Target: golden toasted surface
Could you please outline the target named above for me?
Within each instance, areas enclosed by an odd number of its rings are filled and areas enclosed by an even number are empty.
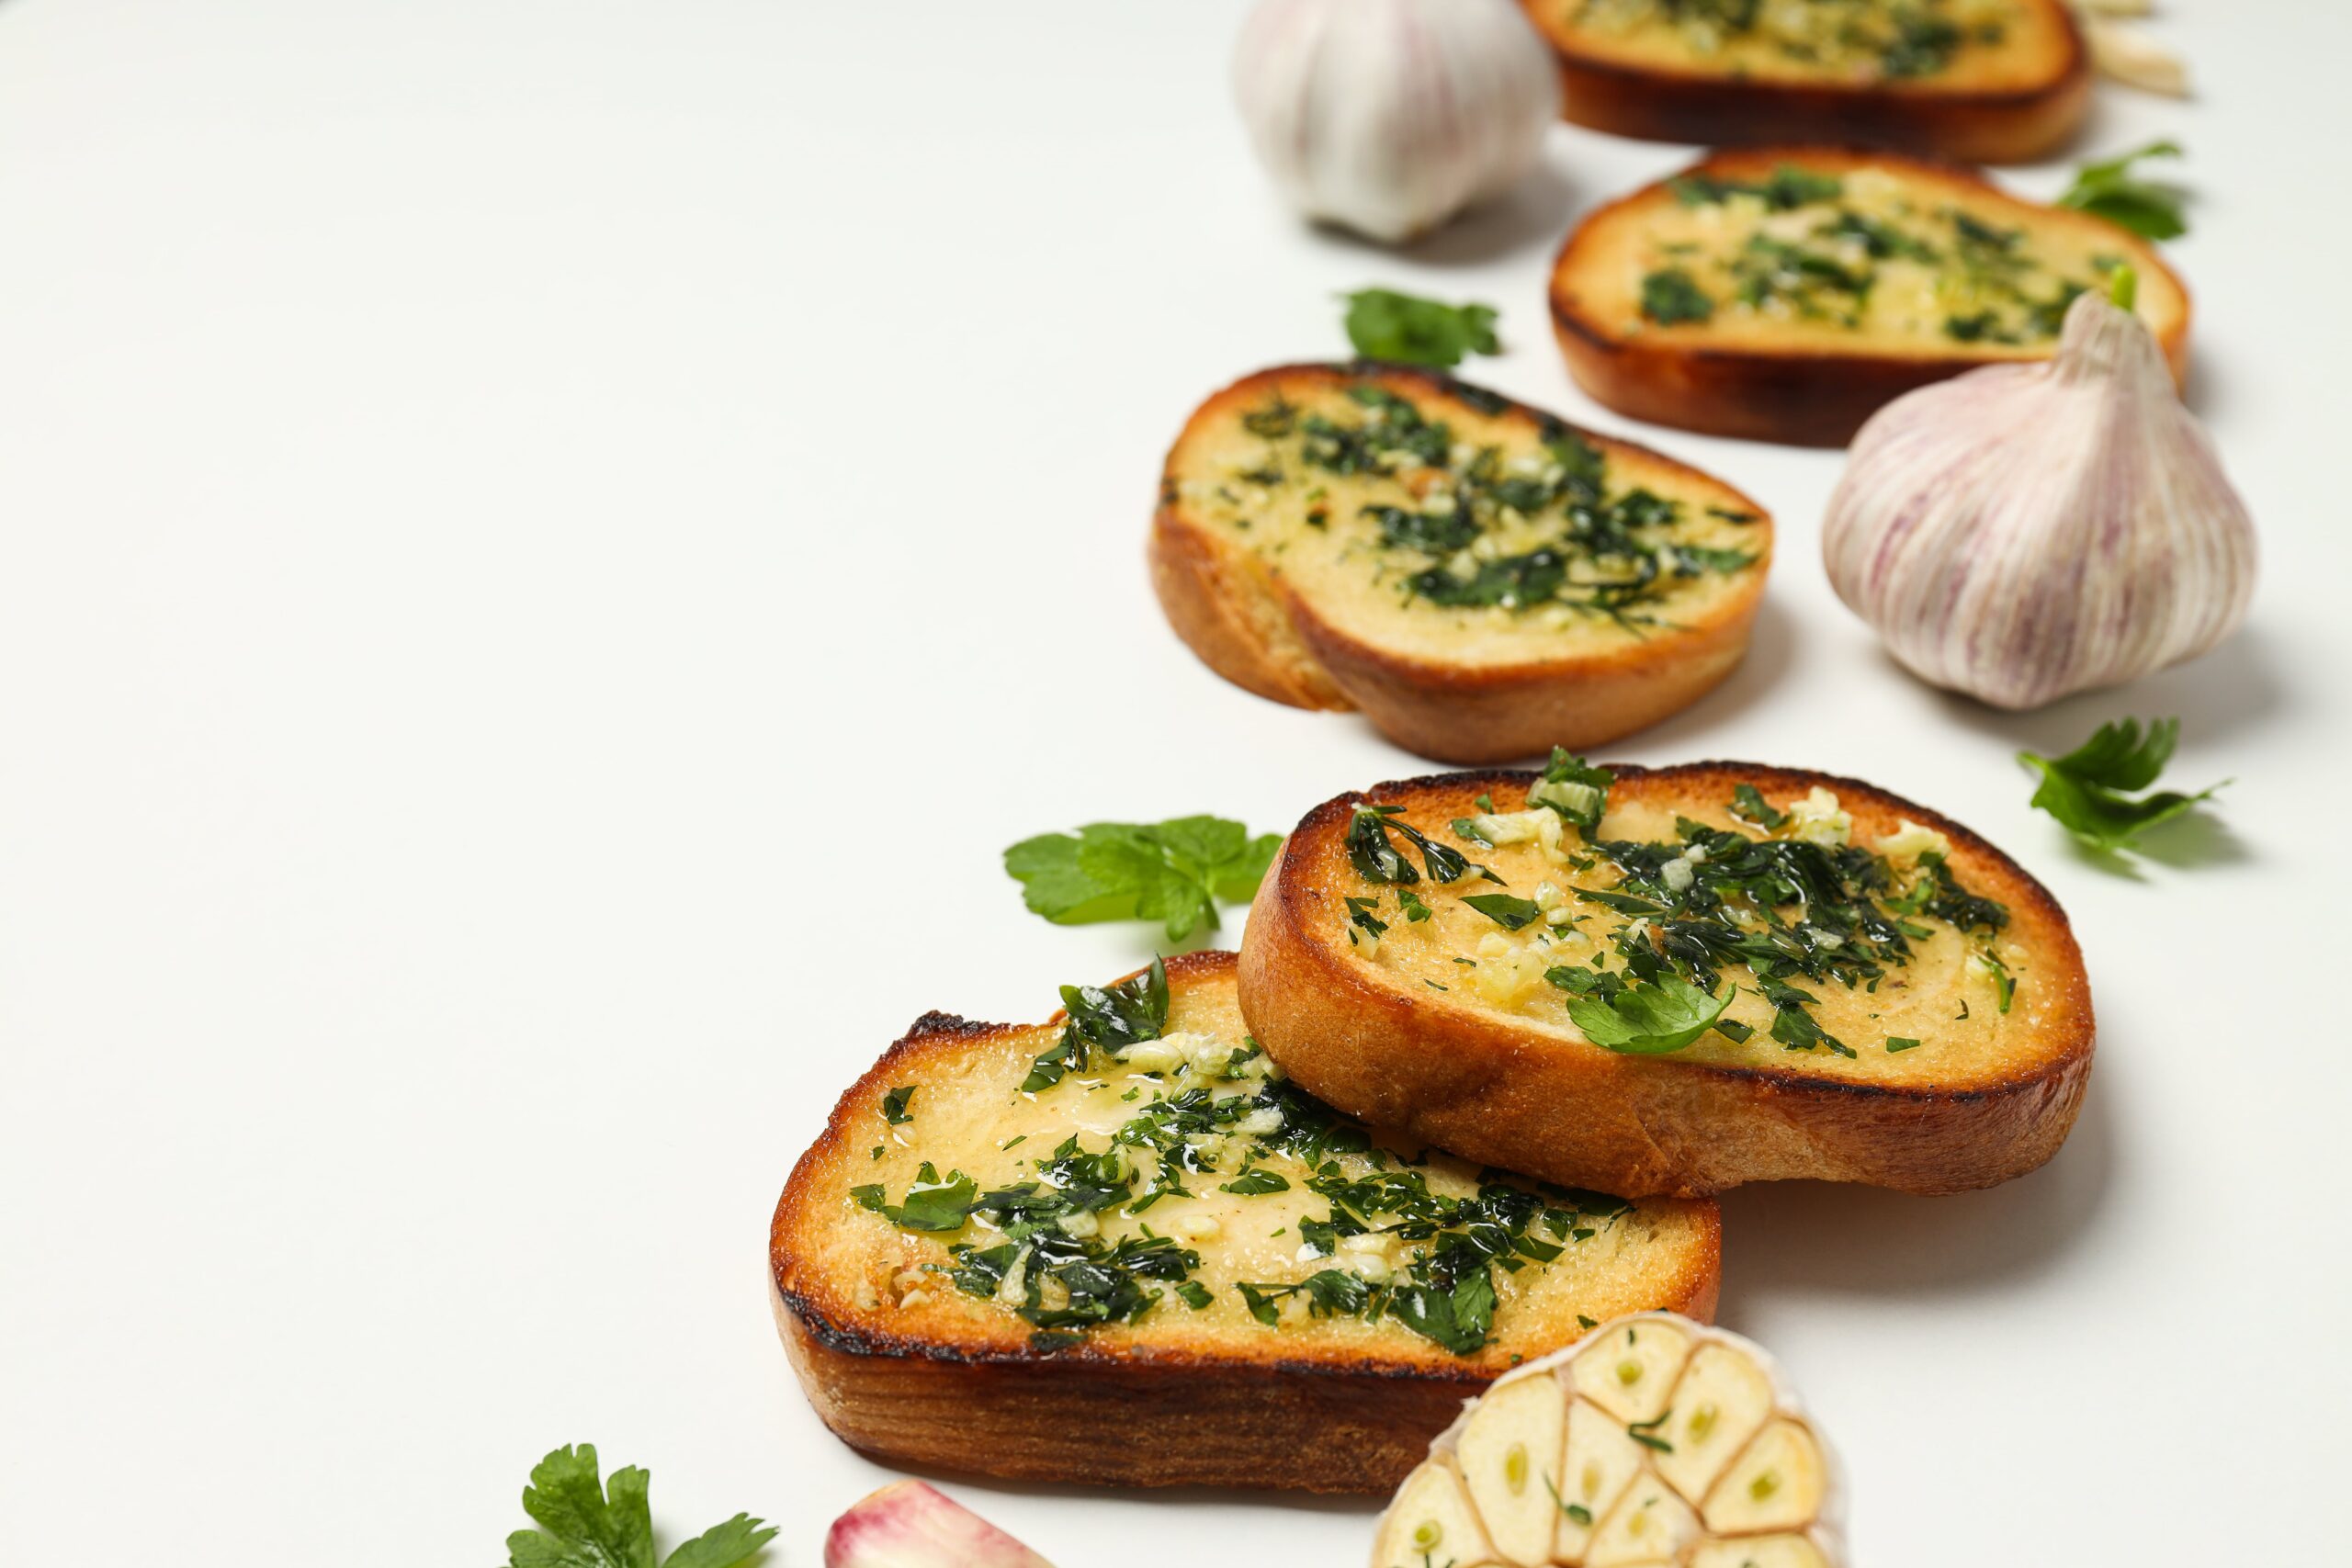
[[[1640,1203],[1554,1190],[1458,1212],[1410,1242],[1382,1230],[1481,1199],[1477,1168],[1349,1124],[1272,1079],[1239,1020],[1230,953],[1200,953],[1170,962],[1165,1032],[1114,1060],[1100,1050],[1054,1083],[1024,1091],[1039,1056],[1064,1046],[1063,1019],[1035,1026],[973,1026],[935,1017],[898,1045],[842,1098],[825,1137],[800,1161],[776,1214],[772,1256],[780,1299],[826,1344],[867,1354],[1058,1362],[1161,1362],[1200,1366],[1294,1364],[1481,1376],[1577,1337],[1578,1319],[1661,1304],[1712,1305],[1718,1220],[1710,1203]],[[1430,1278],[1424,1256],[1475,1215],[1508,1210],[1526,1240],[1517,1270],[1493,1268],[1492,1336],[1466,1335],[1450,1347],[1404,1325],[1396,1304]],[[910,1230],[876,1207],[904,1205],[929,1164],[934,1186],[969,1178],[963,1201],[1031,1183],[1046,1202],[1090,1182],[1124,1192],[1024,1247],[1008,1241],[1015,1212],[998,1206],[935,1231]],[[1052,1260],[1075,1254],[1134,1259],[1150,1247],[1193,1255],[1191,1265],[1168,1273],[1137,1263],[1133,1284],[1158,1298],[1138,1312],[1092,1326],[1055,1317],[1072,1299]],[[1317,1311],[1302,1281],[1334,1270],[1353,1310]],[[994,1253],[997,1288],[976,1295],[956,1279]],[[1340,1198],[1308,1189],[1317,1177],[1347,1186]],[[1364,1309],[1376,1299],[1392,1304],[1375,1322]]]
[[[1163,517],[1255,558],[1270,588],[1341,637],[1398,656],[1464,671],[1494,671],[1615,654],[1750,605],[1770,561],[1771,522],[1749,499],[1722,482],[1640,447],[1577,431],[1549,416],[1435,375],[1388,367],[1294,367],[1254,375],[1216,395],[1196,412],[1170,452],[1163,491]]]
[[[1396,891],[1369,883],[1349,863],[1343,836],[1317,835],[1310,875],[1341,894],[1327,919],[1331,939],[1396,987],[1446,988],[1432,1005],[1496,1013],[1534,1034],[1581,1047],[1586,1037],[1567,1010],[1577,994],[1544,978],[1555,967],[1625,975],[1624,951],[1645,936],[1653,946],[1686,919],[1644,892],[1635,897],[1609,845],[1685,846],[1688,823],[1825,860],[1836,853],[1860,854],[1877,886],[1857,895],[1900,942],[1899,957],[1858,932],[1837,933],[1793,904],[1770,910],[1769,920],[1821,944],[1819,963],[1834,967],[1869,947],[1850,978],[1789,970],[1776,981],[1818,997],[1804,1010],[1837,1043],[1792,1048],[1771,1035],[1778,1012],[1754,966],[1718,955],[1711,967],[1739,992],[1722,1016],[1747,1034],[1738,1041],[1713,1029],[1670,1056],[1673,1062],[1747,1066],[1890,1086],[1990,1081],[2064,1047],[2082,998],[2080,959],[2054,906],[2009,860],[1920,808],[1877,793],[1763,769],[1724,768],[1692,776],[1679,770],[1626,773],[1609,792],[1607,810],[1587,846],[1573,828],[1550,839],[1485,845],[1453,829],[1453,821],[1486,822],[1495,833],[1541,830],[1556,813],[1528,814],[1525,780],[1476,792],[1454,786],[1372,792],[1371,802],[1406,806],[1394,821],[1409,824],[1492,870],[1503,885],[1471,877],[1441,886],[1425,877],[1409,889],[1430,912],[1426,921],[1396,917]],[[2002,925],[1962,924],[1934,911],[1943,891],[1924,855],[1939,855],[1960,894],[2000,902]],[[1501,892],[1537,902],[1546,913],[1514,932],[1464,900]],[[1770,931],[1767,910],[1735,892],[1708,931],[1732,938]],[[1735,815],[1734,789],[1745,783],[1784,821],[1769,830]],[[1346,897],[1375,898],[1387,930],[1374,944],[1350,922]],[[1732,858],[1720,851],[1687,874],[1702,880]],[[1627,900],[1634,912],[1583,898],[1596,889]],[[1496,815],[1477,812],[1481,794],[1496,802]]]
[[[1522,0],[1532,19],[1563,54],[1630,71],[1918,96],[2025,93],[2055,82],[2074,69],[2081,49],[2058,0],[1774,0],[1770,5],[1674,6],[1660,0]]]
[[[2093,1027],[2087,981],[2064,914],[2024,871],[1954,822],[1856,781],[1745,764],[1705,763],[1655,771],[1619,768],[1591,840],[1541,798],[1565,788],[1518,773],[1451,774],[1386,784],[1318,807],[1291,837],[1255,904],[1242,958],[1242,1000],[1255,1035],[1302,1086],[1355,1114],[1403,1126],[1460,1155],[1621,1191],[1707,1192],[1748,1180],[1811,1176],[1928,1192],[2007,1180],[2051,1156],[2073,1123],[2090,1066]],[[1455,854],[1502,879],[1439,878],[1430,868]],[[1391,874],[1400,862],[1414,880],[1380,882],[1360,862]]]
[[[1756,356],[1858,356],[1970,364],[2047,356],[2067,304],[2080,290],[2104,288],[2119,265],[2138,274],[2137,309],[2164,344],[2178,375],[2184,357],[2188,300],[2178,281],[2144,241],[2090,215],[2019,201],[1966,172],[1890,155],[1799,147],[1723,152],[1592,214],[1570,238],[1555,265],[1551,299],[1562,327],[1598,341]]]

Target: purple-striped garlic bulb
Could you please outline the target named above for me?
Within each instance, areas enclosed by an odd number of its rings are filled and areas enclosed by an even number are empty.
[[[2130,309],[2130,274],[2118,277],[2119,304],[2096,292],[2080,296],[2068,310],[2053,359],[1986,367],[1908,393],[1878,412],[1859,432],[1824,524],[1827,575],[1841,599],[1877,630],[1896,660],[1923,679],[2007,709],[2030,709],[2078,691],[2119,684],[2205,652],[2234,630],[2248,608],[2256,561],[2253,525],[2200,425],[2181,403],[2154,336]]]

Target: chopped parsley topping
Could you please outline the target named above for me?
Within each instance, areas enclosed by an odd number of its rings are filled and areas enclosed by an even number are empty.
[[[1589,854],[1552,845],[1552,859],[1582,873],[1605,864],[1617,874],[1611,886],[1570,886],[1574,900],[1624,918],[1592,942],[1564,946],[1555,928],[1582,922],[1558,891],[1541,884],[1533,899],[1484,892],[1459,900],[1509,932],[1534,928],[1524,953],[1560,953],[1540,971],[1588,1041],[1605,1049],[1640,1055],[1680,1051],[1712,1031],[1738,1044],[1751,1040],[1758,1027],[1724,1015],[1743,989],[1770,1007],[1770,1037],[1786,1050],[1859,1055],[1816,1017],[1824,986],[1874,993],[1890,973],[1912,963],[1916,942],[1936,934],[1922,919],[1940,921],[1972,941],[2003,1012],[2009,1010],[2017,982],[1990,944],[2009,921],[2007,908],[1964,886],[1940,850],[1924,850],[1900,867],[1884,854],[1807,829],[1839,814],[1809,797],[1788,809],[1773,807],[1751,782],[1735,785],[1727,814],[1757,833],[1677,818],[1673,838],[1643,841],[1600,835],[1612,774],[1561,750],[1527,793],[1530,811],[1549,807],[1577,826]],[[1525,818],[1487,816],[1454,823],[1455,835],[1481,843],[1531,839]],[[1391,807],[1362,812],[1387,829],[1408,831]],[[1378,898],[1348,900],[1351,910],[1375,906]],[[1895,1052],[1918,1044],[1883,1035]],[[1497,984],[1512,986],[1511,960]]]
[[[899,1086],[888,1091],[883,1100],[881,1113],[887,1123],[893,1125],[902,1125],[913,1122],[913,1115],[910,1109],[917,1086]]]
[[[1511,453],[1499,444],[1469,440],[1441,414],[1442,397],[1489,417],[1511,411],[1506,400],[1458,383],[1444,383],[1429,397],[1409,398],[1366,378],[1345,389],[1354,412],[1304,410],[1278,395],[1241,414],[1242,428],[1269,445],[1239,479],[1272,490],[1291,482],[1309,486],[1307,524],[1333,536],[1351,513],[1375,579],[1396,589],[1403,604],[1519,611],[1547,607],[1612,623],[1630,632],[1668,625],[1658,606],[1679,585],[1749,569],[1757,554],[1706,546],[1683,536],[1690,524],[1725,522],[1642,488],[1611,490],[1604,451],[1584,434],[1548,416],[1540,416],[1540,451]],[[1236,527],[1249,524],[1248,503],[1229,489],[1219,492]],[[1334,503],[1327,487],[1339,478],[1363,481],[1352,502]]]
[[[1023,1087],[1033,1093],[1073,1073],[1135,1072],[1150,1095],[1108,1136],[1073,1134],[1029,1167],[1029,1177],[989,1189],[969,1174],[925,1162],[898,1199],[879,1182],[852,1188],[853,1201],[902,1227],[946,1241],[948,1261],[931,1267],[963,1294],[1001,1303],[1031,1325],[1038,1349],[1065,1348],[1099,1325],[1139,1321],[1170,1296],[1195,1312],[1212,1305],[1218,1292],[1197,1277],[1202,1256],[1181,1236],[1154,1230],[1157,1203],[1214,1190],[1243,1199],[1303,1190],[1316,1200],[1295,1223],[1306,1268],[1296,1280],[1237,1281],[1231,1286],[1253,1318],[1278,1326],[1290,1313],[1393,1321],[1459,1355],[1473,1355],[1491,1341],[1498,1299],[1495,1274],[1548,1263],[1630,1213],[1633,1205],[1612,1197],[1480,1172],[1473,1192],[1456,1197],[1431,1188],[1425,1154],[1411,1160],[1375,1146],[1370,1134],[1281,1077],[1253,1042],[1223,1055],[1193,1049],[1180,1064],[1136,1072],[1136,1048],[1166,1038],[1170,1001],[1164,971],[1159,966],[1117,986],[1064,987],[1069,1023]],[[1111,1225],[1131,1219],[1135,1233],[1114,1237]]]
[[[1769,213],[1800,215],[1801,230],[1775,221],[1770,231],[1753,231],[1725,254],[1701,257],[1692,244],[1663,244],[1664,263],[1643,278],[1640,314],[1654,323],[1705,322],[1725,308],[1859,330],[1885,264],[1899,261],[1932,270],[1937,296],[1947,304],[1939,330],[1954,342],[2029,345],[2047,342],[2057,334],[2068,307],[2097,280],[2061,275],[2030,252],[2024,230],[1995,225],[1960,208],[1898,201],[1892,211],[1868,212],[1851,204],[1846,180],[1784,164],[1762,180],[1738,180],[1702,172],[1679,177],[1669,187],[1679,206],[1691,209],[1747,199]],[[2113,183],[2124,181],[2120,164],[2106,186],[2120,204],[2132,199]]]
[[[1782,59],[1817,68],[1821,76],[1843,83],[1919,79],[1942,73],[1964,49],[1998,43],[2006,31],[2000,20],[1970,18],[1951,0],[1584,0],[1574,15],[1578,25],[1617,34],[1645,27],[1663,26],[1703,62],[1739,43],[1758,47]]]

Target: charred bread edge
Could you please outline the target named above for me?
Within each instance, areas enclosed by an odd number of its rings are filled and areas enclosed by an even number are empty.
[[[1600,447],[1605,457],[1621,452],[1660,463],[1679,478],[1688,478],[1726,491],[1730,504],[1753,513],[1767,548],[1761,552],[1746,593],[1731,596],[1715,616],[1725,623],[1753,619],[1778,544],[1772,513],[1747,494],[1713,474],[1637,442],[1590,430],[1548,412],[1421,367],[1360,359],[1343,363],[1302,362],[1270,367],[1244,377],[1204,400],[1177,439],[1180,446],[1204,414],[1223,412],[1227,400],[1282,378],[1309,374],[1340,382],[1372,376],[1412,380],[1486,418],[1516,416],[1568,429]],[[1602,678],[1677,663],[1687,645],[1712,643],[1711,627],[1650,637],[1631,648],[1473,668],[1380,649],[1335,629],[1304,606],[1287,588],[1274,585],[1301,637],[1320,658],[1327,647],[1380,669],[1396,679],[1449,693],[1489,691],[1585,677]],[[1159,551],[1162,532],[1204,535],[1206,526],[1187,516],[1172,498],[1172,473],[1163,478],[1161,504],[1155,517],[1154,548]],[[1216,549],[1241,549],[1219,541]]]
[[[1213,1356],[1140,1346],[1112,1352],[1088,1342],[1057,1350],[962,1347],[851,1327],[811,1290],[788,1283],[785,1242],[825,1167],[850,1143],[844,1119],[865,1089],[925,1045],[944,1039],[974,1040],[1054,1025],[1059,1010],[1041,1025],[987,1024],[933,1010],[923,1016],[842,1094],[820,1137],[797,1163],[772,1221],[769,1250],[771,1302],[790,1361],[820,1417],[851,1446],[886,1458],[1014,1477],[1144,1485],[1224,1485],[1358,1493],[1388,1492],[1426,1455],[1428,1442],[1458,1414],[1461,1404],[1510,1368],[1414,1363],[1363,1357]],[[1150,1414],[1189,1417],[1217,1427],[1222,1445],[1152,1450],[1102,1442],[1098,1429],[1043,1439],[1053,1450],[1040,1458],[1039,1420],[1005,1402],[1068,1395],[1074,1387],[1123,1399],[1151,1399]],[[887,1421],[869,1424],[854,1405],[866,1394],[882,1412],[901,1407],[907,1390],[851,1386],[903,1372],[936,1383],[939,1398],[956,1401],[956,1426],[931,1439],[909,1441]],[[1720,1283],[1720,1213],[1708,1204],[1698,1215],[1712,1246],[1679,1299],[1661,1306],[1703,1321],[1713,1318]],[[1268,1420],[1270,1377],[1308,1377],[1305,1396],[1317,1402],[1314,1424],[1295,1430],[1291,1416]],[[1235,953],[1204,950],[1165,959],[1170,981],[1215,979],[1237,968]],[[999,1430],[1023,1438],[1021,1451],[990,1451],[988,1439]],[[1329,1417],[1345,1407],[1354,1418],[1331,1427]]]
[[[2040,1135],[2003,1139],[2024,1149],[2023,1162],[1996,1165],[1960,1181],[1881,1182],[1894,1190],[1928,1193],[1966,1190],[2012,1179],[2046,1163],[2070,1131],[2086,1088],[2095,1045],[2095,1018],[2079,948],[2064,910],[2042,885],[1996,847],[1955,820],[1864,781],[1822,773],[1712,759],[1653,769],[1634,764],[1608,764],[1620,780],[1718,774],[1771,788],[1808,789],[1818,784],[1878,804],[1946,835],[1954,844],[1988,856],[2015,879],[2006,901],[2029,907],[2048,921],[2072,963],[2058,1021],[2072,1036],[2038,1069],[1967,1088],[1929,1089],[1818,1077],[1780,1068],[1674,1062],[1671,1057],[1611,1057],[1619,1074],[1688,1073],[1722,1085],[1753,1085],[1764,1089],[1778,1111],[1808,1105],[1833,1113],[1839,1105],[1870,1107],[1935,1103],[1975,1106],[1988,1134],[2015,1126]],[[1310,962],[1330,991],[1386,1012],[1407,998],[1370,983],[1324,942],[1303,937],[1306,910],[1283,871],[1301,834],[1333,828],[1360,803],[1419,790],[1524,787],[1541,775],[1523,771],[1468,771],[1388,781],[1336,797],[1311,811],[1286,841],[1269,874],[1272,891],[1269,929],[1286,928],[1286,962]],[[1748,1179],[1720,1182],[1644,1187],[1643,1196],[1705,1196]],[[1438,1014],[1487,1033],[1498,1021],[1483,1010],[1438,1003]],[[1262,1042],[1264,1032],[1251,1018],[1245,964],[1244,1015]],[[1447,1139],[1417,1123],[1410,1132],[1445,1147]],[[1490,1150],[1454,1150],[1467,1158],[1490,1158]],[[1253,908],[1252,929],[1263,917]],[[1433,1004],[1412,997],[1414,1008]]]
[[[1577,382],[1606,407],[1644,421],[1702,433],[1811,446],[1843,446],[1875,410],[1905,392],[1982,367],[2039,362],[2003,356],[1852,353],[1813,350],[1765,352],[1713,345],[1702,340],[1669,341],[1650,333],[1630,338],[1613,334],[1562,300],[1561,276],[1573,270],[1578,243],[1619,210],[1643,201],[1674,180],[1717,169],[1748,170],[1810,157],[1901,165],[1921,175],[1960,181],[2016,205],[2040,210],[2064,210],[2008,192],[1967,166],[1929,156],[1847,146],[1792,143],[1744,147],[1715,152],[1590,211],[1571,231],[1555,257],[1545,293],[1555,338]],[[2185,384],[2193,301],[2185,281],[2144,242],[2118,228],[2119,240],[2181,293],[2180,321],[2156,334],[2177,385]]]
[[[1750,144],[1782,140],[1791,125],[1812,125],[1896,149],[1989,163],[2028,163],[2055,150],[2074,136],[2089,107],[2095,75],[2086,42],[2069,6],[2051,4],[2065,32],[2067,53],[2061,70],[2039,86],[1945,92],[1928,85],[1843,85],[1833,83],[1772,83],[1670,66],[1640,66],[1593,55],[1537,20],[1537,28],[1555,53],[1563,86],[1563,118],[1598,130],[1636,138],[1702,144]]]

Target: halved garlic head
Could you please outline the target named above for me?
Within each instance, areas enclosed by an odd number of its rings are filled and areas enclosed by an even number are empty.
[[[1668,1314],[1642,1314],[1600,1325],[1576,1345],[1518,1369],[1499,1381],[1432,1445],[1431,1456],[1406,1481],[1380,1522],[1371,1568],[1425,1568],[1426,1564],[1504,1568],[1841,1568],[1833,1458],[1764,1353],[1745,1338]]]

